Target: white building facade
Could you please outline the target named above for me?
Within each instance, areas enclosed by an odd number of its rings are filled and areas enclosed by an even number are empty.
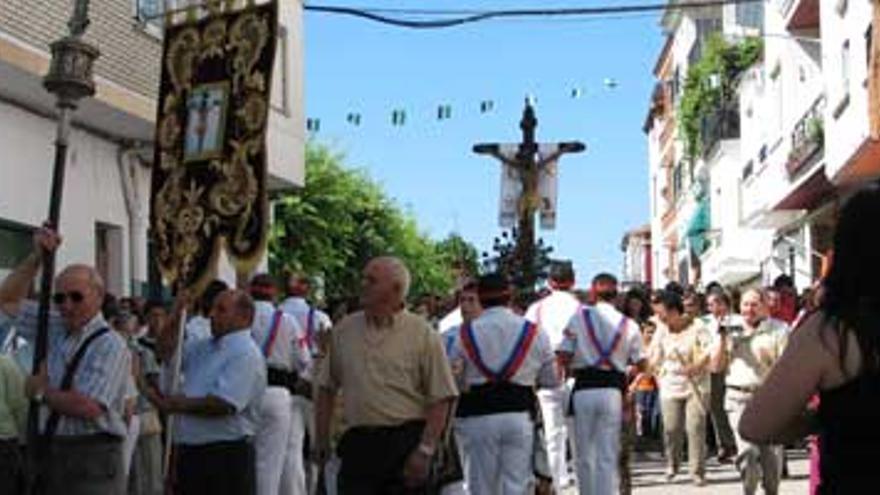
[[[97,95],[82,102],[75,115],[69,146],[60,226],[65,241],[58,254],[58,266],[76,262],[95,265],[107,280],[108,291],[120,296],[144,294],[150,277],[148,237],[149,203],[153,134],[160,72],[161,30],[156,23],[143,20],[160,3],[140,0],[107,0],[91,4],[91,24],[85,38],[102,52],[95,66]],[[47,216],[54,155],[53,141],[55,133],[54,98],[41,87],[50,60],[48,44],[64,35],[72,4],[65,0],[6,0],[0,4],[0,150],[4,150],[0,171],[0,277],[13,267],[30,249],[30,234]],[[270,187],[276,189],[296,187],[304,182],[304,127],[302,107],[302,7],[299,0],[281,0],[281,23],[270,120],[269,155]],[[232,279],[221,266],[219,274]]]

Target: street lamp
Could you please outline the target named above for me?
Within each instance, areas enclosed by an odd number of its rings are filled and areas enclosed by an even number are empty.
[[[55,153],[50,200],[47,222],[51,228],[58,230],[62,199],[67,153],[72,115],[79,101],[94,94],[93,65],[99,54],[98,49],[81,39],[89,24],[88,12],[89,0],[76,0],[71,18],[68,23],[69,33],[50,45],[52,57],[48,74],[44,77],[43,84],[46,90],[55,95],[58,114],[55,142]],[[43,253],[38,316],[38,323],[32,372],[37,375],[41,363],[45,360],[47,350],[50,298],[55,268],[55,252]],[[29,445],[37,446],[39,441],[38,420],[39,406],[32,401],[28,417],[28,429]],[[38,458],[32,457],[31,462],[39,462]]]

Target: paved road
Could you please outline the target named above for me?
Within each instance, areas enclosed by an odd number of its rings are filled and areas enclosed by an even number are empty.
[[[634,489],[633,493],[637,495],[658,495],[662,494],[679,495],[741,495],[742,490],[738,475],[732,465],[720,465],[713,460],[708,463],[707,483],[706,487],[695,487],[685,472],[670,483],[665,481],[665,465],[658,455],[650,455],[646,458],[642,457],[636,460],[633,475]],[[805,453],[799,451],[789,452],[789,469],[791,476],[787,479],[782,480],[779,495],[808,494],[808,463]],[[577,495],[577,490],[570,490],[564,495]],[[758,494],[763,493],[759,488]]]

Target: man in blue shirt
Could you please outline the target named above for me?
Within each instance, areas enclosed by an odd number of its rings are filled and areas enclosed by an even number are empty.
[[[165,397],[160,403],[162,410],[175,415],[174,441],[177,449],[176,475],[177,485],[175,492],[184,495],[209,493],[213,495],[252,495],[256,492],[255,455],[252,439],[258,428],[258,409],[267,383],[265,362],[259,349],[252,339],[250,330],[255,312],[253,298],[242,290],[226,290],[217,297],[211,309],[211,338],[191,341],[184,347],[182,372],[185,377],[182,394]],[[176,316],[163,333],[159,343],[159,351],[166,360],[172,355],[178,337],[180,309],[182,305],[179,300]]]

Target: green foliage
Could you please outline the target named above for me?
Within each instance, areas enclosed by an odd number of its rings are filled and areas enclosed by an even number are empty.
[[[736,96],[736,84],[741,73],[762,58],[763,52],[763,39],[755,37],[746,39],[739,43],[731,45],[718,33],[707,39],[702,56],[698,62],[689,67],[677,113],[680,131],[684,141],[685,155],[692,160],[701,152],[701,126],[703,119],[724,104],[734,100]]]
[[[273,273],[294,270],[324,279],[325,298],[332,304],[357,298],[360,288],[361,271],[371,257],[387,254],[399,256],[407,263],[413,277],[410,295],[414,298],[427,294],[446,294],[454,284],[453,253],[473,251],[475,259],[476,250],[462,239],[437,243],[420,231],[413,217],[396,206],[383,190],[362,171],[345,168],[344,157],[322,146],[309,144],[306,151],[306,185],[302,190],[282,196],[277,201],[269,248],[270,269]]]

